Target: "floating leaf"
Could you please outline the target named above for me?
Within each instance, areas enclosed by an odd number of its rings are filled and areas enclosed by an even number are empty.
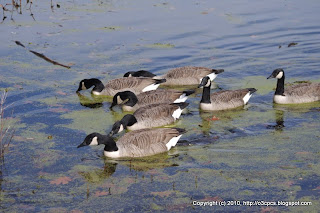
[[[168,191],[156,192],[151,192],[152,195],[157,196],[164,197],[168,197],[174,193],[176,193],[172,190],[166,190]]]
[[[60,177],[54,180],[51,180],[50,183],[51,184],[59,185],[64,184],[62,185],[67,184],[72,180],[70,177],[64,176],[65,177]]]
[[[96,192],[95,192],[94,196],[97,197],[108,195],[109,193],[105,191],[98,191]]]
[[[207,120],[210,121],[214,121],[219,120],[221,119],[215,116],[211,116],[213,117],[208,117]]]
[[[55,92],[60,95],[64,95],[64,96],[68,94],[64,92],[60,90],[60,91]]]

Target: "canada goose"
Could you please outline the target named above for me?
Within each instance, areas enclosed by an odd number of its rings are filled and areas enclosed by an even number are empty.
[[[171,103],[153,104],[142,107],[137,110],[132,114],[128,114],[123,117],[120,121],[115,122],[110,133],[111,136],[120,132],[124,130],[124,129],[135,130],[147,128],[156,127],[167,125],[175,122],[180,116],[184,108],[190,104],[182,101],[182,103]]]
[[[272,73],[267,79],[273,78],[277,78],[277,85],[273,100],[274,100],[275,103],[282,104],[308,103],[309,102],[319,101],[320,99],[320,83],[303,83],[291,86],[286,87],[286,90],[284,87],[285,76],[284,71],[283,69],[277,69],[272,72]]]
[[[116,142],[114,141],[112,137],[106,135],[102,135],[98,133],[92,133],[86,136],[83,142],[77,148],[90,145],[105,145],[104,150],[104,155],[108,157],[114,158],[129,157],[141,157],[148,156],[168,151],[173,147],[174,147],[182,135],[182,134],[186,132],[184,129],[176,128],[158,128],[154,129],[145,129],[129,132],[124,135]]]
[[[230,109],[242,106],[246,104],[249,100],[251,96],[256,90],[255,88],[250,88],[235,90],[225,90],[214,93],[210,95],[210,91],[211,83],[209,77],[204,77],[201,82],[199,86],[199,87],[203,87],[203,91],[202,98],[200,102],[200,108],[203,110],[213,111]]]
[[[125,73],[123,77],[147,77],[152,78],[156,76],[156,75],[148,71],[142,70],[138,70],[140,71],[130,71],[126,73]]]
[[[99,79],[94,78],[88,79],[84,79],[79,83],[79,87],[77,91],[77,92],[88,89],[93,86],[92,92],[94,95],[98,95],[113,96],[118,92],[128,90],[132,91],[137,94],[148,91],[157,89],[161,83],[165,82],[167,80],[163,79],[140,78],[134,77],[131,77],[127,78],[121,78],[115,79],[108,81],[105,86]]]
[[[184,66],[186,67],[181,67],[169,70],[166,74],[160,76],[156,76],[150,72],[146,71],[129,72],[124,75],[124,77],[130,76],[143,77],[153,77],[153,79],[166,79],[166,82],[161,85],[198,85],[205,76],[208,76],[212,82],[215,78],[216,78],[218,74],[224,72],[224,70],[222,69],[212,69],[204,67],[202,67]]]
[[[122,104],[122,109],[125,111],[136,111],[137,109],[147,105],[153,104],[166,103],[176,103],[185,102],[190,94],[192,94],[196,91],[192,90],[186,91],[171,90],[161,89],[157,89],[159,90],[155,90],[149,91],[135,95],[133,92],[129,91],[118,92],[113,98],[113,101],[110,108],[114,107],[115,105]]]

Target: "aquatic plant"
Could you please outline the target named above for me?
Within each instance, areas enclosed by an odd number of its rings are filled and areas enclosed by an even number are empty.
[[[5,91],[1,94],[0,105],[0,156],[1,162],[0,160],[0,165],[3,165],[4,161],[4,156],[9,147],[11,141],[14,135],[14,130],[11,126],[7,124],[8,118],[5,117],[5,112],[6,108],[10,105],[5,105],[5,103],[7,96],[7,91]]]

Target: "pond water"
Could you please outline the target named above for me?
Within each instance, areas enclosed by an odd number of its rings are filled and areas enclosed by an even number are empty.
[[[20,8],[12,10],[11,5],[5,5],[8,10],[1,16],[0,35],[0,90],[8,90],[6,114],[10,125],[15,127],[14,137],[1,167],[0,194],[0,209],[6,212],[112,212],[179,211],[183,212],[232,211],[276,212],[281,211],[306,212],[317,212],[319,208],[320,174],[319,118],[320,103],[304,104],[297,106],[282,106],[271,103],[277,81],[265,79],[275,69],[281,67],[286,71],[287,82],[308,80],[320,82],[320,48],[319,1],[218,1],[150,1],[145,0],[91,1],[76,0],[59,2],[41,1],[34,1],[32,5],[23,1],[20,14]],[[188,130],[176,147],[166,153],[150,157],[132,160],[113,160],[103,158],[102,147],[76,148],[88,133],[95,132],[108,133],[113,123],[124,115],[120,108],[110,111],[110,99],[95,99],[88,90],[78,97],[75,92],[81,79],[94,77],[105,81],[122,76],[126,71],[146,69],[158,74],[162,74],[173,68],[187,65],[226,69],[224,73],[217,77],[212,90],[254,87],[259,90],[252,96],[249,104],[242,109],[210,113],[200,112],[198,107],[202,92],[199,88],[188,100],[190,104],[188,110],[174,126]],[[27,49],[36,51],[60,63],[71,65],[70,69],[54,65],[30,53]],[[217,205],[203,207],[192,205],[194,201],[217,201]],[[277,201],[290,202],[299,202],[300,206],[279,205]],[[250,207],[245,201],[259,202]],[[16,45],[15,41],[20,41],[26,48]],[[267,207],[266,202],[277,202]],[[303,201],[313,205],[302,206]],[[2,5],[12,2],[1,0]],[[296,45],[288,47],[293,41]]]

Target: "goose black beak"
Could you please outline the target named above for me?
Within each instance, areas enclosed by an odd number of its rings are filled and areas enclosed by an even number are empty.
[[[79,148],[85,146],[86,146],[85,142],[82,143],[76,147]]]
[[[112,103],[110,107],[108,108],[111,109],[117,104]]]
[[[111,131],[109,134],[110,138],[111,137],[114,135],[114,131]]]
[[[202,88],[204,86],[201,82],[198,86],[198,88]]]
[[[266,78],[268,79],[275,78],[272,73],[269,77]]]

